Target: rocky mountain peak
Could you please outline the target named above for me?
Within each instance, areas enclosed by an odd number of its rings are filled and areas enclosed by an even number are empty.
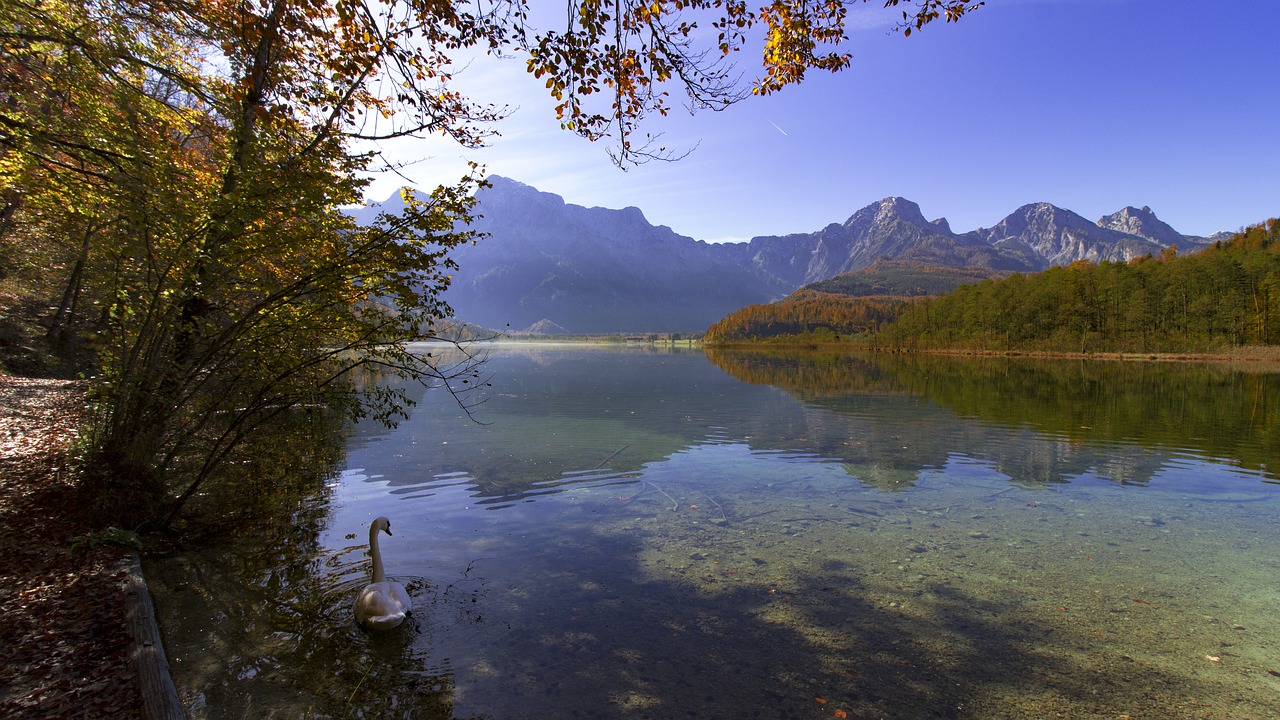
[[[1002,249],[1022,248],[1030,250],[1040,258],[1041,268],[1056,265],[1065,265],[1078,260],[1115,260],[1126,261],[1138,256],[1160,252],[1161,244],[1145,237],[1093,223],[1078,214],[1047,203],[1032,203],[1021,207],[982,235],[986,241]]]
[[[541,191],[531,186],[497,175],[488,177],[490,187],[480,190],[477,195],[485,206],[492,207],[496,206],[511,210],[522,209],[527,212],[535,209],[555,213],[566,207],[565,199],[552,193]]]
[[[1158,218],[1149,207],[1136,208],[1128,206],[1119,211],[1103,217],[1096,222],[1098,226],[1145,238],[1166,245],[1180,244],[1184,240],[1183,236]]]
[[[811,232],[753,238],[747,243],[710,244],[679,235],[668,227],[651,225],[639,208],[612,209],[568,204],[563,198],[504,177],[491,176],[490,187],[478,192],[474,229],[489,233],[479,244],[456,248],[451,255],[460,264],[445,298],[462,318],[483,326],[535,333],[698,331],[737,308],[781,298],[802,285],[863,268],[883,258],[941,267],[973,267],[999,272],[1030,272],[1082,260],[1124,260],[1158,252],[1175,242],[1184,253],[1206,239],[1178,235],[1147,208],[1127,207],[1095,223],[1049,203],[1026,204],[994,226],[957,235],[944,217],[928,222],[917,204],[898,196],[886,197],[855,212],[848,220]],[[394,213],[402,203],[395,195],[380,206],[349,211],[359,222],[370,222],[379,209]]]
[[[844,225],[847,228],[875,232],[887,228],[897,220],[919,227],[930,226],[917,204],[901,197],[891,196],[869,205],[856,212]]]
[[[1097,230],[1097,226],[1077,214],[1045,202],[1022,205],[984,233],[986,240],[993,244],[1014,240],[1026,242],[1033,237],[1059,236],[1065,231],[1090,229]]]

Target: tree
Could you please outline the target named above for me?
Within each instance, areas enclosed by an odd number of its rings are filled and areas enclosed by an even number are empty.
[[[444,133],[466,147],[480,145],[505,109],[464,97],[449,86],[456,59],[468,52],[523,56],[531,75],[545,82],[565,128],[591,140],[609,139],[619,165],[673,156],[638,130],[645,117],[668,113],[671,91],[683,91],[692,108],[720,108],[750,95],[729,59],[758,40],[763,71],[750,90],[765,95],[802,80],[807,69],[844,69],[845,4],[818,0],[776,0],[755,9],[740,0],[579,0],[571,3],[564,29],[538,30],[525,0],[476,1],[408,0],[0,0],[0,262],[52,275],[50,335],[90,343],[97,351],[91,452],[105,472],[87,479],[84,486],[108,518],[131,523],[170,522],[190,498],[203,493],[268,425],[299,407],[326,407],[392,421],[409,401],[394,389],[356,393],[352,371],[365,366],[387,369],[419,382],[459,390],[481,381],[473,357],[417,353],[409,342],[439,337],[453,311],[439,299],[454,267],[448,251],[476,238],[466,225],[481,172],[426,193],[406,192],[406,211],[359,228],[339,208],[359,202],[370,172],[394,169],[375,152],[355,151],[356,142]],[[902,5],[905,34],[939,18],[954,21],[981,3],[970,0],[887,0],[885,7]]]
[[[803,81],[808,69],[839,71],[849,66],[851,55],[839,47],[846,39],[847,3],[841,0],[773,0],[754,8],[745,0],[579,0],[570,4],[567,27],[562,31],[537,32],[523,25],[527,14],[522,1],[511,15],[519,20],[512,36],[516,50],[527,54],[528,72],[541,79],[557,102],[556,112],[564,127],[590,140],[612,139],[614,158],[620,165],[673,156],[669,149],[654,145],[659,137],[640,132],[640,124],[649,115],[665,116],[671,109],[670,90],[684,94],[689,110],[722,109],[752,94],[767,95]],[[984,3],[978,0],[884,0],[884,8],[905,6],[899,28],[906,36],[939,18],[952,23]],[[754,42],[759,45],[761,73],[748,87],[741,86],[737,69],[728,59]]]
[[[1275,285],[1280,275],[1280,255],[1276,251],[1277,222],[1273,220],[1250,228],[1228,241],[1187,256],[1163,252],[1158,260],[1148,256],[1127,262],[1078,262],[1029,276],[1014,274],[1002,280],[960,287],[949,294],[905,307],[897,318],[883,330],[876,344],[905,348],[916,348],[920,338],[928,338],[942,347],[1085,353],[1095,352],[1211,352],[1252,344],[1272,344],[1278,331],[1274,326]]]

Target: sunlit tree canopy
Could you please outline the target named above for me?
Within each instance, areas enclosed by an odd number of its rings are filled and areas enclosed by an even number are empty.
[[[372,172],[397,170],[369,148],[384,139],[446,135],[467,148],[481,145],[507,111],[502,98],[467,97],[453,88],[453,76],[476,52],[517,59],[549,91],[565,129],[610,144],[620,165],[672,155],[637,130],[644,119],[668,113],[676,101],[692,109],[717,108],[802,81],[809,69],[836,71],[848,66],[845,2],[781,0],[758,6],[735,0],[572,0],[548,23],[524,0],[0,0],[0,274],[26,283],[48,308],[48,337],[88,361],[95,405],[90,452],[104,472],[84,482],[103,513],[136,523],[169,519],[193,497],[202,496],[273,421],[300,408],[328,408],[393,420],[409,402],[402,390],[358,390],[355,371],[367,367],[458,390],[481,381],[473,357],[450,361],[414,350],[411,341],[457,337],[442,297],[452,278],[451,248],[478,240],[466,223],[483,175],[479,168],[445,186],[406,194],[406,210],[359,227],[341,208],[359,204]],[[885,7],[902,5],[904,35],[938,18],[954,21],[981,3],[970,0],[887,0]],[[755,77],[738,59],[760,51]]]

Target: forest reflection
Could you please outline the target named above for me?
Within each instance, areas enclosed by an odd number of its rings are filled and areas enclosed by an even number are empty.
[[[1151,578],[1130,578],[1132,562],[1107,565],[1114,587],[1156,587],[1196,556],[1197,567],[1217,568],[1250,537],[1258,548],[1225,578],[1204,576],[1165,598],[1189,598],[1169,628],[1204,616],[1203,587],[1237,598],[1275,553],[1258,528],[1274,526],[1273,489],[1267,459],[1274,454],[1276,376],[1215,366],[770,352],[650,352],[572,347],[496,349],[488,362],[494,385],[472,418],[447,393],[407,388],[418,407],[394,430],[364,422],[341,432],[318,416],[301,416],[235,487],[261,493],[271,478],[296,473],[253,524],[225,527],[218,542],[148,559],[147,569],[174,672],[194,717],[507,717],[509,706],[543,717],[644,717],[647,710],[608,705],[621,689],[640,690],[661,710],[689,707],[688,667],[706,668],[705,683],[733,689],[734,717],[788,706],[774,689],[780,670],[850,685],[848,697],[875,704],[846,673],[827,674],[826,656],[807,639],[841,633],[863,659],[862,677],[875,678],[886,707],[919,700],[909,681],[937,677],[931,708],[941,714],[955,694],[991,686],[1004,698],[1003,676],[1047,656],[1060,677],[1064,644],[1042,655],[1025,651],[1049,638],[1071,630],[1038,610],[1070,602],[1028,600],[1082,592],[1077,604],[1097,601],[1076,578],[1097,576],[1091,553],[1153,547]],[[386,636],[360,632],[351,620],[350,599],[369,576],[363,542],[370,518],[395,517],[397,538],[385,546],[390,567],[414,598],[415,621]],[[344,440],[300,466],[287,464],[309,433]],[[937,661],[941,651],[955,675],[917,670]],[[1130,671],[1143,680],[1168,669],[1150,662]],[[1010,595],[1009,576],[1037,587],[1034,593]],[[1126,648],[1114,668],[1124,671],[1142,653]],[[1271,600],[1241,625],[1263,627]],[[983,673],[997,655],[1000,683]],[[1116,624],[1129,619],[1116,609],[1100,617]],[[797,697],[811,704],[812,690],[803,681]],[[1215,528],[1209,544],[1191,528]],[[1167,632],[1148,633],[1161,649]],[[924,614],[899,614],[912,602]],[[1116,608],[1134,602],[1122,591]],[[1076,673],[1091,688],[1091,670]]]
[[[1125,484],[1144,483],[1174,455],[1204,458],[1249,470],[1273,482],[1279,478],[1272,460],[1279,450],[1280,376],[1210,364],[935,356],[902,354],[868,356],[829,352],[733,351],[711,348],[706,354],[713,363],[741,381],[778,387],[808,406],[861,417],[893,407],[917,412],[917,419],[892,424],[915,448],[905,469],[944,466],[948,453],[963,452],[991,460],[1015,480],[1038,483],[1067,482],[1070,477],[1091,472]],[[838,447],[816,447],[817,452],[832,452],[850,462],[895,467],[905,458],[898,452],[875,458],[852,458]],[[945,409],[964,427],[941,433],[934,424],[947,421],[928,409]],[[958,447],[952,439],[956,431],[968,439]],[[1027,435],[1028,443],[1011,442],[1015,435]],[[926,404],[903,402],[908,397]]]

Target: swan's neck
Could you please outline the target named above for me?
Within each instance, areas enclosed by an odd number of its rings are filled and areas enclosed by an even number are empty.
[[[385,573],[379,547],[377,531],[376,527],[370,527],[369,550],[372,560],[372,582],[376,583],[385,581]]]

